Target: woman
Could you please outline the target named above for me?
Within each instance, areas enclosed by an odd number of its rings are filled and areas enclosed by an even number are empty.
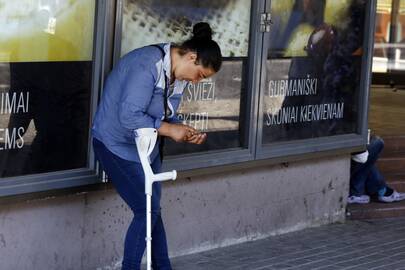
[[[221,51],[217,43],[211,39],[212,31],[208,23],[197,23],[193,29],[193,37],[180,45],[169,44],[171,43],[148,46],[134,50],[123,57],[107,78],[102,98],[94,120],[92,131],[95,155],[121,197],[126,202],[133,212],[134,216],[126,235],[122,269],[139,269],[145,246],[146,223],[145,216],[146,200],[144,192],[144,175],[137,152],[135,142],[135,129],[150,127],[157,129],[159,135],[169,137],[177,142],[187,142],[195,144],[200,144],[204,142],[207,134],[197,132],[194,128],[179,123],[175,116],[175,112],[180,102],[182,93],[188,82],[195,83],[216,73],[220,68],[222,61]],[[154,183],[152,201],[152,263],[153,269],[171,269],[170,262],[168,256],[165,232],[160,212],[160,204],[161,188],[160,183]],[[155,173],[159,172],[161,167],[161,161],[158,144],[150,154],[151,166]]]

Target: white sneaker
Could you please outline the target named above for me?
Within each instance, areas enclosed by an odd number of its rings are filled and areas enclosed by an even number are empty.
[[[395,202],[405,200],[405,193],[400,193],[394,190],[392,194],[389,196],[379,196],[378,199],[379,201],[389,203],[391,202]]]
[[[370,202],[370,197],[368,195],[364,195],[356,196],[353,195],[348,197],[347,202],[349,204],[355,204],[353,203],[362,204],[366,204]]]

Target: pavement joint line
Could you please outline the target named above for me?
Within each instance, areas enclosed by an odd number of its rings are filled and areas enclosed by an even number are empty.
[[[388,269],[393,270],[405,270],[405,246],[404,242],[405,224],[405,217],[353,221],[349,220],[343,223],[327,224],[285,234],[274,235],[261,239],[251,240],[251,241],[178,257],[174,261],[176,270],[201,270],[205,269],[216,270],[254,270],[287,269],[302,270],[306,269],[315,270],[361,270],[365,269],[384,270]],[[387,265],[392,266],[387,269]]]
[[[380,228],[370,231],[368,231],[367,234],[371,234],[374,235],[376,233],[385,233],[383,229],[386,227],[378,227]],[[360,232],[365,233],[361,232],[365,229],[364,228],[362,229],[358,229],[360,230],[353,231],[345,235],[346,236],[350,237],[351,236],[356,235]],[[392,230],[391,226],[387,226],[389,229],[390,227],[392,232],[397,231],[399,232],[403,230],[405,233],[405,228],[402,228],[400,227],[396,229]],[[400,225],[404,225],[402,224],[397,224]],[[371,226],[373,226],[372,224]]]
[[[392,263],[384,265],[385,266],[380,266],[368,269],[370,270],[377,269],[382,267],[386,267],[392,265],[403,262],[405,263],[405,259],[401,259],[403,260],[396,261]],[[388,268],[383,268],[386,269]]]
[[[259,263],[263,262],[264,264],[266,261],[277,260],[275,259],[279,260],[281,256],[290,256],[296,254],[307,252],[312,250],[315,249],[319,248],[318,246],[317,248],[313,248],[308,250],[300,251],[299,251],[295,253],[285,254],[287,255],[282,255],[276,258],[270,258],[257,261],[255,262]],[[268,267],[275,264],[270,264],[265,266],[261,266],[258,268],[250,269],[253,270],[259,270],[263,268],[264,267]],[[362,244],[371,243],[375,243],[376,240],[374,239],[367,242],[363,242],[358,244],[358,245]],[[334,252],[337,251],[342,250],[347,248],[348,247],[343,247],[341,248],[335,249]],[[318,253],[316,255],[320,255],[325,254],[332,251],[328,251],[324,252]],[[315,255],[312,255],[310,256],[308,256],[300,258],[300,259],[304,259]],[[396,242],[405,241],[405,239],[401,239],[399,240],[393,242]],[[288,261],[283,261],[283,263],[287,263],[294,260],[286,260]],[[312,261],[314,262],[321,261],[325,259],[321,259],[319,260]],[[236,270],[238,268],[229,268],[229,270],[233,270],[234,269]],[[325,245],[321,247],[328,247],[328,245]],[[292,267],[294,268],[287,268],[289,269],[293,269],[297,266]],[[339,257],[337,256],[333,256],[335,257],[330,257],[332,258]],[[349,254],[354,252],[350,252],[346,254]],[[374,247],[370,247],[368,249],[372,248]],[[392,242],[388,243],[391,244]],[[339,256],[342,255],[341,253]],[[306,264],[301,264],[304,265]]]
[[[332,264],[338,266],[340,266],[337,264],[344,262],[348,262],[357,260],[363,258],[370,257],[374,255],[377,255],[381,253],[381,251],[377,251],[366,255],[347,260],[340,262]],[[378,258],[377,260],[386,259],[390,257],[393,257],[401,254],[405,254],[405,252],[401,252],[391,255],[386,255],[386,256],[382,258]],[[369,262],[359,264],[352,266],[347,267],[349,268],[344,268],[347,269],[348,269],[372,262],[374,261],[367,261]],[[397,247],[391,249],[385,251],[394,251],[405,247],[405,245]]]
[[[319,259],[321,260],[316,260],[311,262],[302,264],[297,266],[294,266],[290,268],[285,268],[288,269],[296,269],[298,267],[310,264],[316,262],[322,261],[326,259]],[[336,256],[329,257],[328,260],[332,258],[340,257],[344,255],[348,255],[359,251],[350,251],[352,252],[342,253]],[[387,246],[386,245],[398,242],[405,241],[405,239],[400,239],[400,240],[388,243],[381,245],[377,247],[379,248],[383,246]],[[371,246],[373,247],[367,247],[369,248],[362,249],[362,251],[366,251],[368,249],[375,248],[375,246]],[[258,270],[262,268],[257,268],[259,269],[255,269],[253,270]],[[330,265],[334,265],[336,264],[332,264]],[[375,242],[376,240],[372,241]],[[288,263],[288,261],[285,262]],[[318,253],[317,255],[319,255]]]
[[[405,252],[401,252],[399,253],[395,253],[397,254],[386,256],[388,257],[379,258],[375,260],[373,260],[360,264],[352,266],[347,267],[341,270],[347,270],[355,268],[360,266],[365,265],[372,263],[377,263],[377,262],[385,260],[390,258],[393,257],[403,254],[405,254]]]
[[[258,263],[262,263],[268,261],[276,260],[280,260],[280,257],[289,257],[292,255],[294,255],[294,253],[290,253],[288,254],[282,255],[278,257],[276,257],[255,261]],[[329,250],[325,252],[318,253],[315,255],[306,255],[303,257],[297,258],[300,259],[305,259],[320,255],[325,254],[332,252],[332,251]],[[296,252],[295,254],[303,253],[307,253],[314,250],[318,249],[321,247],[316,247],[318,248],[307,249],[303,251]],[[288,263],[298,259],[291,259],[289,260],[283,261],[283,263]],[[333,254],[336,251],[343,249],[345,249],[348,247],[344,247],[340,248],[333,250]],[[374,244],[375,240],[371,240],[369,242]],[[324,245],[326,246],[321,246],[324,247],[328,247],[328,245]],[[368,243],[366,242],[364,242],[360,244]],[[316,261],[318,261],[325,260],[323,259],[319,260]],[[271,264],[269,265],[273,265],[275,264]],[[229,269],[234,269],[232,268],[231,268]]]

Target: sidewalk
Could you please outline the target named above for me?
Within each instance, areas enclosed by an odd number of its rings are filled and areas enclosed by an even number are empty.
[[[375,269],[389,270],[394,269],[405,269],[405,217],[400,218],[358,221],[348,221],[344,224],[336,224],[319,227],[268,238],[201,253],[176,258],[172,260],[174,270],[259,270],[282,269],[308,269],[312,270],[319,269],[331,270],[340,269],[366,270]]]

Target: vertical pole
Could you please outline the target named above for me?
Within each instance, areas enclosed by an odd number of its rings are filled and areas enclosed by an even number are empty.
[[[151,200],[152,194],[148,193],[146,195],[147,202],[146,213],[146,222],[147,226],[146,229],[146,237],[147,255],[147,270],[151,270],[151,251],[152,253],[151,246],[152,237],[151,234]],[[146,184],[149,185],[149,181],[148,180]]]
[[[390,46],[388,50],[388,68],[387,72],[390,73],[392,72],[395,65],[396,57],[395,59],[396,49],[396,45],[398,41],[397,38],[397,32],[398,28],[399,16],[400,0],[393,0],[392,3],[391,16],[391,20],[389,34],[389,42]],[[394,84],[396,83],[395,81]]]

